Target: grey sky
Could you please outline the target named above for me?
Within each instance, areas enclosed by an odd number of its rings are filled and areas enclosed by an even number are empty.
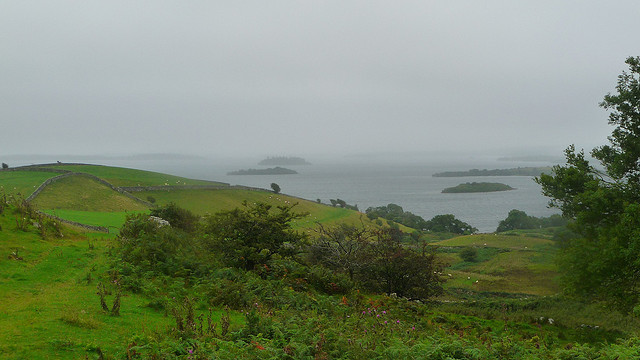
[[[588,148],[603,143],[611,130],[606,121],[607,113],[597,106],[603,95],[614,90],[617,75],[625,68],[625,57],[640,55],[640,1],[294,1],[0,1],[0,116],[2,127],[0,154],[41,153],[80,154],[174,152],[209,155],[289,155],[363,153],[376,151],[491,151],[501,155],[522,150],[559,152],[571,143]]]

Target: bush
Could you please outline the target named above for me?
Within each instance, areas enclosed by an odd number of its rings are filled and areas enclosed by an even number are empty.
[[[477,260],[478,252],[476,248],[470,247],[465,247],[460,253],[460,257],[466,262],[476,262]]]
[[[243,205],[245,209],[236,209],[229,211],[223,211],[208,217],[204,229],[207,250],[219,253],[223,262],[228,265],[248,270],[253,270],[259,266],[268,264],[273,256],[288,257],[297,253],[299,247],[306,238],[306,235],[293,230],[291,226],[291,222],[307,215],[293,212],[293,206],[278,206],[276,211],[272,211],[272,206],[262,203],[250,205],[245,201]]]
[[[178,207],[175,203],[170,203],[166,205],[152,210],[150,215],[159,217],[169,222],[170,226],[176,228],[181,229],[192,234],[198,227],[199,217],[194,214],[190,211],[186,209]]]

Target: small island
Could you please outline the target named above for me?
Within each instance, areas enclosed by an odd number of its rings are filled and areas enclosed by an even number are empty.
[[[436,177],[460,177],[483,176],[539,176],[543,173],[548,174],[552,174],[552,167],[517,167],[519,168],[499,169],[495,169],[489,170],[485,169],[481,170],[477,169],[473,169],[466,171],[452,171],[436,173],[431,176]]]
[[[281,156],[277,157],[269,157],[259,162],[258,165],[271,166],[278,166],[282,165],[286,166],[303,165],[309,165],[311,164],[304,159],[299,157],[288,157]]]
[[[228,172],[227,175],[280,175],[299,174],[295,171],[290,169],[279,167],[274,168],[260,169],[245,169],[234,171]]]
[[[516,189],[506,184],[498,183],[494,183],[482,182],[480,183],[475,182],[471,183],[466,183],[458,185],[454,187],[446,188],[441,193],[465,193],[488,192],[493,192],[514,190]]]

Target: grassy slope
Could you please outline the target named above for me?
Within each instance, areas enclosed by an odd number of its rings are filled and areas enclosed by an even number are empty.
[[[552,295],[558,293],[559,287],[555,280],[558,274],[556,265],[553,260],[556,250],[551,240],[520,236],[508,236],[484,234],[480,235],[463,236],[438,242],[431,244],[442,247],[442,251],[446,251],[444,258],[450,265],[447,271],[448,280],[447,287],[483,291],[538,295]],[[477,247],[479,254],[477,262],[464,262],[457,254],[465,246]]]
[[[88,173],[103,179],[115,186],[151,186],[174,185],[227,185],[222,183],[202,180],[197,180],[171,175],[155,172],[134,169],[115,167],[96,165],[55,165],[51,168],[55,168],[79,172]]]
[[[222,210],[230,210],[242,205],[243,200],[249,203],[262,202],[275,206],[299,203],[294,209],[298,212],[308,212],[309,216],[299,220],[293,226],[297,228],[304,228],[313,227],[316,222],[329,223],[343,222],[354,224],[359,223],[361,214],[351,210],[336,208],[306,200],[296,198],[281,194],[276,194],[266,191],[258,191],[231,189],[226,190],[186,190],[157,191],[141,192],[135,194],[139,197],[144,198],[151,196],[157,200],[157,204],[162,205],[173,202],[200,215],[212,214]],[[367,218],[363,216],[364,221],[369,222]]]
[[[103,184],[93,179],[82,176],[71,176],[55,182],[46,187],[33,201],[34,205],[41,209],[61,209],[87,211],[113,212],[132,211],[142,211],[147,210],[146,206],[131,199],[115,191]]]
[[[46,180],[60,174],[52,172],[36,171],[0,171],[0,193],[3,192],[8,195],[15,195],[19,194],[26,198],[30,195]]]
[[[55,209],[50,209],[46,210],[43,210],[44,212],[58,217],[64,219],[76,222],[83,224],[113,228],[120,228],[125,221],[127,215],[132,212],[106,212],[84,211],[73,210]]]

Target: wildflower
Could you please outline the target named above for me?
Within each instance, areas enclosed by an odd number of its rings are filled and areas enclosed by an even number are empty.
[[[396,324],[397,322],[399,325],[400,321],[401,320],[396,320]]]
[[[384,314],[386,314],[386,311],[384,310],[381,312]]]

